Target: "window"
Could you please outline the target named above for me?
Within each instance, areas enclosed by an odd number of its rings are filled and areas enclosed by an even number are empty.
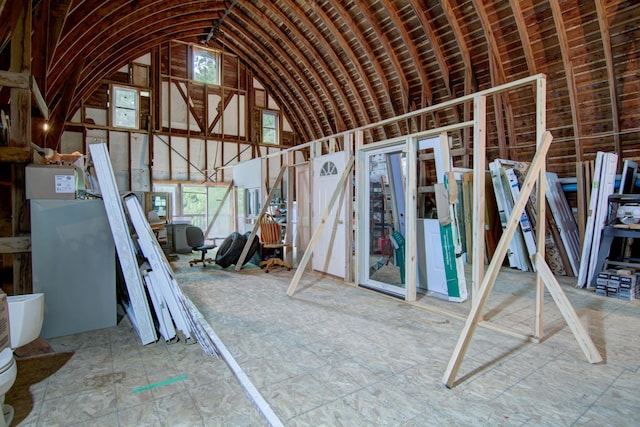
[[[194,186],[182,185],[182,215],[191,218],[191,224],[199,227],[204,230],[207,226],[207,188],[202,186]]]
[[[137,89],[113,86],[113,125],[116,127],[130,128],[137,129],[139,125],[138,117],[139,119],[138,108],[139,104],[138,99],[138,93]]]
[[[278,116],[276,112],[264,110],[262,114],[262,142],[266,144],[278,144]]]
[[[207,84],[216,85],[220,85],[220,57],[217,53],[201,49],[194,48],[192,52],[192,80]]]
[[[326,176],[337,175],[338,173],[337,169],[334,163],[330,161],[324,163],[322,167],[320,172],[320,176]]]

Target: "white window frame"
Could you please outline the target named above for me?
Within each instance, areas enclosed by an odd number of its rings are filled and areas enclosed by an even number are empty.
[[[112,85],[111,90],[112,97],[111,98],[111,116],[112,126],[115,127],[129,129],[139,129],[140,115],[140,100],[139,102],[140,93],[138,89],[126,86]],[[129,92],[133,93],[134,103],[133,107],[118,105],[118,91]],[[127,111],[134,115],[134,121],[133,125],[127,125],[119,124],[118,119],[119,113]]]
[[[264,109],[266,110],[262,110],[261,118],[262,142],[264,144],[275,145],[279,145],[279,115],[277,111]],[[274,127],[273,129],[275,133],[275,141],[265,141],[265,128],[270,130],[273,128],[266,128],[264,122],[265,116],[272,116],[274,119]]]

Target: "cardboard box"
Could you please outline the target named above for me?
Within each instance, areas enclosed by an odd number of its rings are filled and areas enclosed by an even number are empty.
[[[26,199],[75,199],[78,186],[79,174],[74,166],[30,164],[26,166],[25,173]]]
[[[10,339],[9,318],[7,298],[6,294],[0,289],[0,350],[10,347]]]
[[[611,272],[606,270],[599,273],[598,274],[596,280],[596,285],[602,285],[606,286],[608,283],[609,278],[611,274]]]
[[[596,289],[595,294],[598,295],[603,296],[607,296],[607,284],[596,283]]]
[[[631,276],[629,277],[623,276],[620,277],[620,282],[618,294],[618,299],[629,301],[637,299],[636,298],[637,289],[636,276]]]

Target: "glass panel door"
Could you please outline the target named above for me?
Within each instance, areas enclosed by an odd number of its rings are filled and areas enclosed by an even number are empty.
[[[363,281],[360,285],[398,296],[405,296],[405,232],[406,228],[405,207],[405,193],[407,170],[405,144],[372,150],[365,154],[364,166],[368,174],[365,184],[364,210],[368,223],[368,233],[364,233],[364,250],[369,252],[364,260],[365,266]]]

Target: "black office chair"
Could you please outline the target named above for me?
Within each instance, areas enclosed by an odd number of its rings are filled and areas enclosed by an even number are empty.
[[[201,251],[201,259],[194,259],[189,261],[189,265],[192,266],[198,263],[202,263],[204,268],[207,262],[211,263],[215,261],[210,258],[205,258],[207,251],[216,247],[216,244],[205,244],[204,235],[202,230],[198,227],[192,226],[186,227],[186,237],[187,243],[192,249],[192,251]]]

